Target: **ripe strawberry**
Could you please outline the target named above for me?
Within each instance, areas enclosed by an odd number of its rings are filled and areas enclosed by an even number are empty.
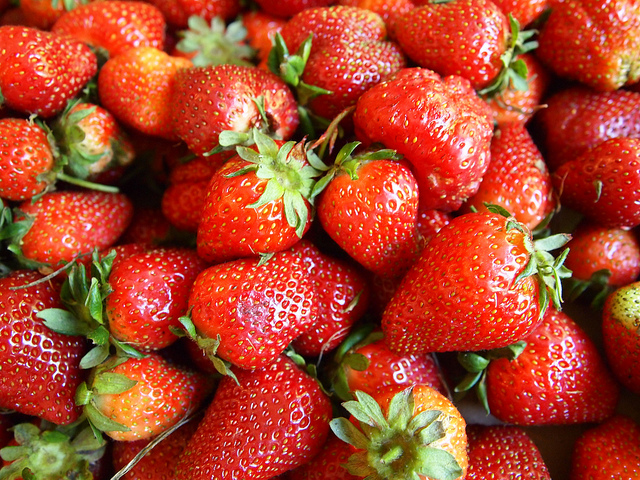
[[[171,224],[165,216],[159,207],[148,207],[134,204],[134,210],[130,224],[119,239],[118,243],[125,244],[143,244],[152,245],[165,244],[169,239],[172,233],[171,228]]]
[[[470,425],[467,429],[469,448],[469,467],[466,480],[482,480],[492,478],[528,478],[534,480],[548,480],[552,479],[542,456],[536,445],[526,432],[519,427],[498,425],[492,426]]]
[[[228,22],[236,18],[242,9],[240,0],[177,0],[178,8],[185,12],[187,18],[194,16],[200,17],[209,23],[214,17],[219,17]],[[179,26],[185,27],[186,23]]]
[[[280,32],[282,28],[287,21],[287,19],[275,15],[271,15],[262,10],[255,9],[253,10],[244,10],[241,14],[242,23],[247,30],[246,40],[256,53],[256,57],[257,63],[261,64],[266,61],[273,44],[273,42],[276,32]]]
[[[312,243],[305,238],[294,244],[293,251],[300,255],[308,269],[311,281],[315,289],[318,317],[311,328],[293,340],[291,344],[297,353],[305,356],[320,357],[335,349],[346,337],[355,323],[362,318],[368,307],[370,295],[370,289],[363,271],[351,263],[322,252]]]
[[[528,229],[500,208],[485,212],[468,213],[455,218],[431,239],[415,265],[409,270],[383,314],[382,327],[386,340],[392,351],[399,354],[493,349],[510,345],[533,331],[540,322],[550,299],[554,305],[559,305],[561,298],[561,284],[557,281],[568,273],[562,266],[566,251],[555,260],[547,250],[554,250],[567,241],[567,237],[561,234],[534,242]]]
[[[43,277],[36,272],[28,270],[17,270],[0,279],[0,372],[0,407],[39,417],[56,424],[69,424],[77,420],[80,413],[74,402],[74,392],[83,379],[79,365],[80,359],[86,349],[84,340],[80,337],[63,335],[50,330],[37,315],[41,311],[48,308],[60,308],[59,291],[49,282],[35,283]]]
[[[201,346],[209,352],[234,365],[246,369],[254,369],[266,367],[280,355],[292,340],[311,327],[313,321],[317,319],[317,300],[307,267],[298,254],[290,251],[276,253],[265,261],[255,257],[245,258],[211,266],[200,273],[193,284],[189,300],[190,317],[194,327],[189,333],[197,333]]]
[[[108,110],[123,124],[146,134],[170,140],[177,140],[171,124],[171,106],[174,96],[175,77],[178,72],[192,66],[191,61],[185,58],[173,57],[154,47],[136,47],[110,59],[101,68],[98,78],[98,92],[101,105]]]
[[[316,202],[318,219],[331,238],[355,260],[367,269],[379,275],[397,276],[412,264],[421,247],[417,233],[418,196],[418,184],[408,165],[395,161],[397,157],[393,151],[387,150],[373,151],[350,155],[359,143],[349,143],[338,153],[333,167],[317,185],[313,193],[318,196]]]
[[[534,117],[535,126],[539,131],[543,154],[551,171],[556,170],[561,164],[572,160],[606,140],[619,137],[640,138],[640,93],[626,90],[619,90],[612,92],[597,92],[587,87],[575,86],[559,90],[544,101],[547,107],[539,110]]]
[[[351,421],[341,417],[332,419],[331,428],[338,437],[353,446],[354,453],[349,459],[347,466],[349,473],[361,477],[372,476],[376,478],[434,478],[465,479],[468,463],[466,429],[466,421],[451,401],[435,390],[425,385],[419,384],[409,388],[399,385],[382,390],[372,397],[362,392],[356,392],[357,401],[344,402],[343,406],[351,415]]]
[[[550,14],[543,24],[538,37],[539,44],[536,55],[558,75],[578,81],[598,91],[614,91],[625,85],[636,83],[640,78],[640,19],[636,13],[628,14],[632,11],[637,12],[637,5],[633,2],[624,1],[614,2],[606,0],[572,0],[556,3]],[[564,48],[557,47],[565,44]]]
[[[52,170],[55,164],[52,146],[44,129],[32,121],[20,118],[2,118],[0,122],[0,198],[15,201],[21,201],[29,199],[43,192],[49,184],[44,174]]]
[[[581,435],[574,444],[571,462],[571,480],[584,480],[633,479],[640,478],[640,426],[627,416],[617,415],[597,426],[591,428]]]
[[[511,14],[518,22],[522,26],[530,26],[532,23],[537,25],[539,21],[543,19],[543,14],[549,7],[552,1],[548,0],[492,0],[505,14]],[[419,0],[415,3],[423,2],[426,0]]]
[[[14,241],[15,248],[19,250],[19,255],[29,261],[55,266],[62,262],[69,262],[79,255],[90,253],[95,248],[101,250],[114,244],[130,223],[133,208],[131,202],[124,194],[85,190],[81,191],[57,191],[46,193],[33,202],[27,200],[18,206],[19,215],[18,220],[23,227]]]
[[[587,218],[604,226],[616,228],[632,228],[640,224],[640,206],[636,201],[640,193],[640,139],[632,138],[618,138],[607,140],[578,157],[561,165],[552,175],[552,181],[560,196],[560,200],[563,205],[584,214]]]
[[[271,73],[258,68],[235,65],[206,66],[182,70],[176,75],[176,84],[171,99],[172,106],[171,111],[174,133],[185,142],[191,151],[197,155],[203,155],[219,145],[219,134],[227,130],[246,135],[245,141],[254,127],[286,141],[292,137],[298,125],[297,105],[293,96],[283,80]]]
[[[112,290],[106,298],[105,305],[110,332],[116,339],[142,351],[158,350],[171,344],[179,338],[171,332],[171,328],[180,326],[178,318],[187,313],[188,296],[195,278],[205,267],[205,263],[198,257],[195,249],[172,247],[174,248],[155,248],[120,260],[109,274],[109,284]]]
[[[28,114],[37,114],[43,117],[51,117],[62,111],[68,100],[76,96],[97,71],[97,58],[86,45],[74,39],[33,28],[17,26],[0,26],[0,101],[0,105],[5,105],[17,111]]]
[[[321,162],[315,153],[302,143],[277,141],[255,130],[252,134],[256,144],[251,147],[238,146],[236,154],[214,173],[209,184],[197,233],[197,248],[199,256],[211,263],[218,263],[238,258],[286,250],[295,244],[309,228],[312,219],[310,198],[315,179],[321,172],[315,168]]]
[[[491,161],[480,185],[478,192],[466,201],[460,211],[468,213],[471,209],[484,210],[484,203],[500,205],[513,214],[513,216],[532,230],[536,227],[558,207],[551,179],[543,157],[522,122],[501,126],[494,134],[491,145]]]
[[[316,455],[308,462],[290,471],[284,475],[284,479],[295,480],[357,480],[363,477],[361,477],[350,474],[345,467],[347,461],[350,455],[349,450],[345,449],[345,443],[334,435],[330,433],[320,452]]]
[[[64,14],[52,25],[51,32],[72,37],[85,43],[111,57],[118,55],[131,48],[144,46],[156,48],[162,50],[164,47],[166,23],[160,10],[149,3],[140,1],[129,1],[114,0],[107,2],[93,2],[81,5]]]
[[[605,354],[614,376],[627,388],[640,395],[640,313],[637,306],[637,298],[639,291],[640,283],[634,282],[618,288],[606,298],[602,314],[602,331]]]
[[[315,380],[296,366],[287,358],[278,356],[268,367],[253,371],[236,371],[237,383],[231,378],[226,377],[222,379],[202,421],[177,462],[175,473],[177,478],[200,480],[215,478],[234,478],[269,479],[305,463],[320,451],[329,433],[329,421],[332,414],[330,401]]]
[[[442,78],[431,70],[418,68],[406,68],[365,92],[358,100],[353,118],[356,136],[366,146],[378,142],[402,155],[413,167],[420,191],[420,203],[423,209],[457,210],[466,198],[476,192],[489,162],[490,141],[493,133],[491,114],[486,103],[478,98],[468,81],[461,77],[453,76]]]
[[[608,370],[593,341],[568,315],[553,308],[549,308],[540,325],[529,335],[523,338],[527,344],[524,350],[513,360],[502,358],[491,361],[487,369],[486,383],[488,404],[492,414],[503,422],[519,425],[564,425],[591,422],[600,422],[613,415],[619,398],[619,387]]]
[[[88,382],[80,385],[76,394],[76,403],[84,407],[84,413],[94,428],[104,432],[115,441],[130,441],[148,439],[160,434],[197,409],[210,390],[210,381],[202,374],[172,364],[156,353],[150,353],[143,358],[112,359],[94,370]]]
[[[278,2],[274,2],[271,0],[256,0],[256,2],[260,7],[260,9],[268,14],[288,18],[286,17],[291,17],[305,10],[317,8],[327,7],[336,1],[334,0],[282,0]]]
[[[67,12],[85,3],[85,0],[72,0],[68,1],[46,0],[26,0],[19,3],[19,10],[22,16],[22,23],[15,23],[15,25],[24,25],[45,31],[50,30],[56,21]]]
[[[339,5],[356,7],[370,10],[378,14],[383,20],[386,26],[387,32],[390,39],[396,39],[396,25],[399,17],[416,7],[416,3],[411,0],[338,0],[337,3]]]

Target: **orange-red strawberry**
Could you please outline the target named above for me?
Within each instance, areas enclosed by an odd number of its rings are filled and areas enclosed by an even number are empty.
[[[26,114],[37,114],[43,117],[51,117],[62,111],[69,100],[77,95],[97,71],[97,58],[84,43],[68,37],[27,27],[15,26],[0,26],[0,104]]]
[[[357,7],[373,11],[379,15],[385,23],[389,38],[396,39],[396,24],[399,17],[415,7],[417,2],[410,0],[339,0],[335,3],[339,5]]]
[[[23,22],[20,24],[46,31],[50,29],[59,18],[67,12],[85,3],[87,0],[71,0],[67,1],[47,0],[27,0],[21,2],[18,8],[22,16]]]
[[[282,0],[275,2],[272,0],[257,0],[256,2],[260,7],[260,9],[271,15],[274,15],[287,18],[287,17],[291,17],[304,10],[328,6],[335,2],[335,0]]]
[[[81,5],[61,16],[51,28],[51,32],[69,36],[86,43],[96,50],[104,52],[109,57],[114,57],[131,48],[143,46],[153,47],[162,50],[164,47],[166,23],[160,10],[147,2],[113,0],[108,2],[93,2]]]
[[[543,17],[543,13],[550,7],[551,1],[547,0],[493,0],[496,5],[506,14],[511,14],[518,22],[521,26],[525,27],[530,25]],[[416,3],[423,3],[428,0],[417,0]]]
[[[272,46],[275,34],[281,30],[287,20],[285,18],[269,14],[261,10],[246,10],[241,13],[241,20],[247,32],[246,40],[256,53],[257,62],[262,63],[266,61]]]
[[[142,46],[130,49],[123,53],[108,60],[101,69],[98,78],[98,92],[101,105],[111,112],[120,122],[143,133],[171,140],[178,139],[173,130],[171,107],[174,100],[175,77],[178,72],[192,66],[191,61],[185,58],[169,56],[158,48]]]

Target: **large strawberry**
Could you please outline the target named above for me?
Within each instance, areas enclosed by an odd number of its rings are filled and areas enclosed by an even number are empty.
[[[85,342],[81,337],[59,334],[46,327],[37,314],[46,308],[61,308],[58,290],[49,282],[41,282],[42,276],[36,272],[19,269],[0,279],[0,372],[0,407],[15,410],[24,414],[37,416],[57,424],[69,424],[75,421],[81,412],[75,405],[74,392],[83,379],[79,363],[86,348]]]
[[[202,480],[214,478],[250,478],[256,480],[269,479],[307,462],[321,450],[329,431],[329,421],[332,415],[331,404],[315,379],[304,372],[285,357],[279,355],[268,367],[254,371],[236,371],[237,382],[228,376],[222,379],[199,427],[178,459],[175,472],[177,478],[188,480]]]
[[[378,142],[402,155],[413,167],[420,191],[420,204],[426,209],[457,210],[464,200],[476,192],[489,163],[489,153],[493,127],[489,108],[476,94],[467,80],[457,76],[441,77],[431,70],[420,68],[405,68],[368,90],[358,100],[353,118],[356,135],[366,146]]]
[[[561,300],[561,286],[558,280],[569,273],[561,266],[566,252],[555,260],[547,250],[557,249],[568,239],[562,234],[534,242],[528,229],[503,210],[493,208],[487,212],[472,212],[455,218],[432,238],[418,260],[406,275],[383,314],[382,325],[386,340],[393,351],[400,353],[479,350],[498,348],[512,344],[533,331],[540,322],[550,300],[557,306]]]
[[[0,105],[5,105],[17,111],[29,114],[37,114],[43,117],[51,117],[63,110],[68,100],[76,96],[97,71],[97,58],[86,45],[79,41],[65,36],[28,27],[14,26],[0,26]]]

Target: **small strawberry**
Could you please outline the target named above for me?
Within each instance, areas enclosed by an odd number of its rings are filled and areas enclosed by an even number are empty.
[[[256,60],[261,64],[266,61],[273,44],[275,33],[280,31],[288,19],[274,15],[271,15],[258,8],[253,10],[244,10],[241,14],[241,20],[247,32],[246,40],[256,53]]]
[[[278,356],[268,367],[253,371],[236,371],[237,382],[228,376],[222,379],[210,404],[195,433],[178,459],[175,472],[177,478],[200,480],[215,478],[250,478],[255,480],[270,479],[309,461],[320,451],[329,433],[329,421],[332,415],[331,405],[328,398],[314,379],[297,367],[286,357]]]
[[[52,117],[63,110],[69,100],[77,95],[97,71],[97,59],[88,47],[81,42],[65,36],[28,27],[14,26],[0,26],[0,101],[0,105],[5,105],[19,112],[39,115],[46,118]]]

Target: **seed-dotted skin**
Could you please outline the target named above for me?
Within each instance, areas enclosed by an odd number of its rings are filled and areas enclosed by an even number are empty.
[[[222,379],[200,425],[177,462],[176,477],[186,480],[247,480],[267,480],[305,463],[319,452],[329,433],[329,421],[332,417],[331,405],[326,395],[321,391],[317,381],[298,368],[287,358],[279,356],[264,369],[253,371],[235,370],[239,384],[229,377]]]
[[[24,286],[41,279],[41,275],[34,271],[17,270],[0,280],[0,408],[15,410],[21,413],[40,417],[56,424],[70,424],[81,414],[74,401],[75,390],[84,377],[79,366],[80,359],[86,351],[86,344],[83,338],[56,333],[45,326],[42,319],[35,317],[37,313],[47,308],[62,308],[59,293],[49,282],[11,291],[12,287]]]
[[[531,332],[539,324],[538,285],[533,276],[515,281],[531,257],[524,245],[526,233],[514,228],[506,231],[508,219],[498,214],[478,212],[466,214],[455,218],[432,238],[416,263],[406,275],[383,313],[382,326],[388,346],[399,354],[492,349],[512,344]]]

